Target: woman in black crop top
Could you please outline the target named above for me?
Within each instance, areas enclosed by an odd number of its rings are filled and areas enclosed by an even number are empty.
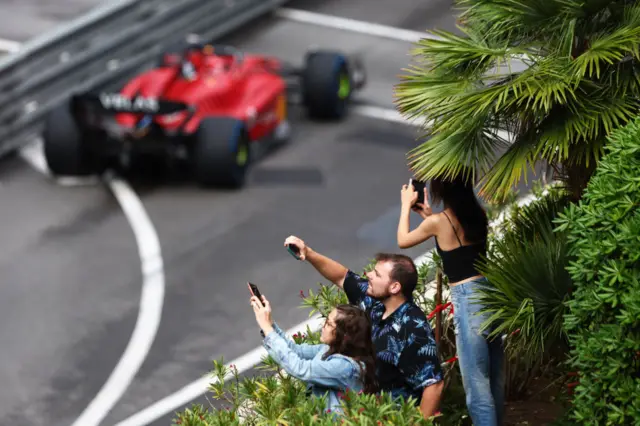
[[[397,234],[398,246],[403,249],[412,247],[435,237],[436,250],[442,258],[444,273],[448,277],[452,303],[454,307],[454,325],[456,336],[456,349],[466,395],[467,408],[475,426],[490,426],[501,425],[503,421],[504,389],[503,356],[504,352],[501,338],[489,339],[490,330],[480,331],[480,326],[488,318],[487,314],[477,315],[482,306],[473,299],[479,288],[488,285],[487,279],[476,270],[476,262],[485,255],[488,226],[487,216],[475,195],[472,184],[459,179],[450,181],[435,179],[430,182],[430,194],[425,190],[425,205],[416,204],[418,194],[412,186],[404,185],[401,192],[402,205]],[[424,219],[417,228],[411,231],[409,217],[412,209]],[[432,213],[431,202],[443,202],[442,213]]]

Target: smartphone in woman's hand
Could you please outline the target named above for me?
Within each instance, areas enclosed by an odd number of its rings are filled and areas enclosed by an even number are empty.
[[[424,182],[413,179],[411,179],[411,183],[414,189],[418,193],[418,197],[416,201],[416,204],[424,204],[425,202],[425,195],[424,190],[426,186],[426,183]]]
[[[251,294],[259,299],[263,306],[265,306],[264,302],[262,300],[262,296],[258,288],[255,284],[248,282],[248,286],[251,293]]]

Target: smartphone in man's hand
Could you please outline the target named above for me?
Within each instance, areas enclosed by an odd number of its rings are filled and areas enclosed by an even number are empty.
[[[414,190],[418,192],[418,197],[416,201],[416,204],[424,204],[425,202],[425,195],[424,190],[426,186],[426,183],[421,181],[416,180],[412,178],[410,181],[412,186],[414,187]]]
[[[298,260],[300,260],[300,248],[298,247],[294,244],[287,244],[286,247],[289,252],[292,256]]]
[[[265,304],[262,300],[262,296],[258,288],[255,284],[248,282],[248,286],[251,293],[251,294],[259,299],[263,306],[265,306]]]

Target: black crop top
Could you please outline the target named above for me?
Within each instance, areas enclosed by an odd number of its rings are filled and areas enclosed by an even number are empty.
[[[484,240],[481,242],[469,245],[463,245],[448,215],[443,212],[449,221],[460,244],[460,247],[447,251],[443,251],[439,246],[436,237],[436,248],[438,253],[442,259],[443,265],[444,273],[448,278],[450,283],[454,283],[476,275],[480,275],[474,264],[479,260],[481,256],[486,254],[486,241]]]

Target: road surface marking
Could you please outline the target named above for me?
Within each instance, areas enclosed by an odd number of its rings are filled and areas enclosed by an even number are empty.
[[[438,40],[443,40],[443,38],[426,32],[416,31],[363,21],[295,9],[285,8],[281,8],[275,11],[275,16],[283,19],[341,30],[359,33],[365,35],[391,39],[415,44],[423,39]],[[527,56],[518,54],[513,56],[513,59],[521,63]]]
[[[121,207],[135,236],[140,260],[143,280],[137,320],[132,335],[124,352],[115,368],[102,388],[72,426],[98,426],[122,396],[133,380],[146,357],[156,336],[160,324],[165,290],[165,280],[159,239],[156,231],[140,199],[127,183],[107,173],[105,180]],[[20,150],[20,156],[34,168],[48,177],[52,177],[42,150],[42,141],[36,141]],[[66,179],[74,185],[100,180],[95,176],[85,179],[61,178],[57,180],[64,183]]]
[[[430,125],[431,121],[424,122],[424,125],[416,120],[410,120],[402,115],[399,111],[391,108],[387,108],[376,106],[360,104],[361,105],[354,105],[351,107],[354,113],[365,117],[387,121],[407,125],[426,128]],[[512,135],[504,131],[498,131],[497,135],[504,139],[509,143],[512,143]]]
[[[0,38],[0,51],[3,52],[14,53],[18,52],[21,46],[21,44],[17,42],[10,40]]]
[[[131,383],[145,359],[152,345],[160,324],[165,290],[165,282],[162,258],[159,239],[151,221],[141,201],[137,195],[126,182],[115,177],[107,176],[106,181],[122,208],[128,220],[136,238],[142,269],[143,281],[137,321],[129,342],[117,365],[99,392],[72,426],[98,426],[122,396]]]
[[[423,125],[414,120],[415,121],[410,120],[402,115],[400,112],[395,109],[363,104],[358,104],[350,107],[355,114],[366,117],[376,119],[407,125],[419,127],[423,126]]]
[[[413,43],[425,38],[441,40],[440,38],[425,32],[415,31],[373,23],[335,16],[301,10],[286,8],[281,8],[275,11],[275,16],[284,19],[342,30],[360,33],[365,35],[386,38]]]
[[[121,422],[114,426],[143,426],[151,423],[194,400],[207,392],[210,384],[217,383],[217,378],[211,376],[207,375],[185,386],[181,389],[170,395],[160,400]],[[228,367],[233,364],[238,371],[238,374],[242,374],[258,365],[267,354],[265,348],[260,346],[241,356],[225,364]],[[318,330],[322,324],[319,316],[315,316],[299,324],[286,331],[287,334],[306,332],[307,326],[312,330]]]

